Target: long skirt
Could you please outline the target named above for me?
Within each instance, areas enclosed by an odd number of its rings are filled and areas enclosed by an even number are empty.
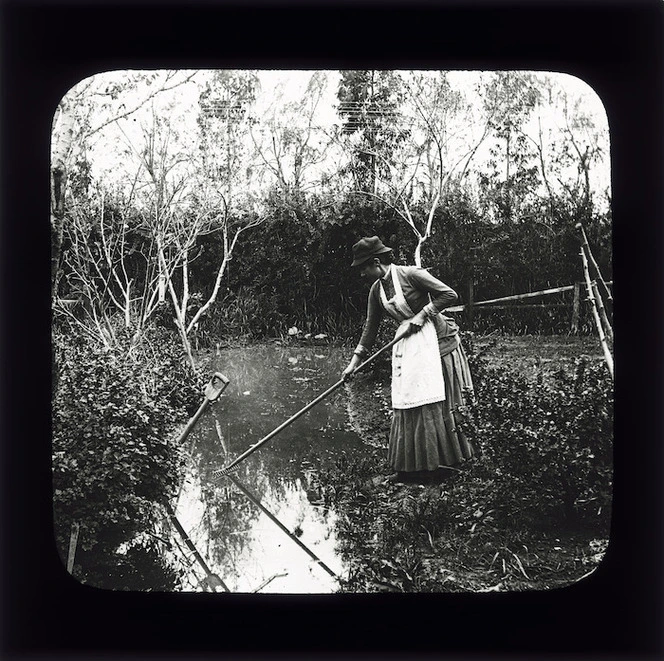
[[[459,407],[467,404],[467,397],[472,396],[473,385],[466,355],[461,345],[441,358],[446,397],[444,401],[407,409],[394,409],[388,448],[388,459],[393,469],[400,472],[434,470],[440,466],[454,466],[474,456],[474,449],[458,425],[459,415]]]

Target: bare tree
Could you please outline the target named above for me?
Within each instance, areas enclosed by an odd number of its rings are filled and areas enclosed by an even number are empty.
[[[112,173],[112,183],[106,176],[84,190],[70,191],[68,222],[59,224],[67,239],[66,259],[68,289],[83,303],[74,312],[70,306],[55,301],[56,308],[105,345],[110,346],[116,341],[113,320],[118,315],[136,340],[159,304],[170,298],[177,327],[190,362],[195,365],[189,335],[217,297],[222,279],[241,234],[261,221],[258,204],[248,205],[251,194],[239,187],[236,194],[224,173],[208,168],[211,159],[197,159],[201,152],[208,153],[204,137],[171,121],[174,101],[155,107],[157,93],[175,89],[174,76],[166,75],[157,88],[147,92],[139,85],[127,88],[87,83],[74,93],[80,117],[78,139],[84,142],[93,135],[98,140],[112,141],[115,153],[124,144],[125,152]],[[211,292],[206,300],[193,296],[190,286],[190,263],[197,255],[196,245],[199,237],[212,232],[222,233],[222,252]],[[69,125],[69,152],[71,156],[75,117],[63,113],[73,106],[62,103],[61,132]],[[109,118],[108,99],[118,100],[128,95],[113,116]],[[65,154],[65,141],[61,140],[53,154]],[[102,105],[104,111],[94,112],[95,103]],[[143,81],[149,88],[155,81],[150,78]],[[235,215],[230,214],[231,202],[235,207]],[[228,163],[228,173],[234,164]]]
[[[308,82],[303,95],[298,101],[283,102],[283,90],[278,90],[267,112],[263,113],[260,123],[250,124],[250,131],[253,143],[264,170],[285,195],[287,204],[291,197],[313,187],[317,187],[331,142],[323,127],[318,125],[319,112],[328,81],[325,72],[314,72]]]
[[[56,109],[52,129],[51,156],[51,231],[52,239],[51,262],[51,295],[55,299],[60,275],[60,267],[63,233],[67,209],[66,197],[68,180],[73,161],[84,151],[89,140],[108,126],[133,115],[144,107],[149,102],[161,94],[175,89],[193,79],[197,72],[159,71],[155,72],[113,72],[85,79],[76,85],[64,95]]]
[[[76,298],[66,301],[54,300],[55,311],[66,316],[86,334],[109,348],[115,345],[117,341],[114,325],[112,321],[114,314],[121,313],[126,329],[132,326],[132,298],[134,278],[129,275],[126,262],[127,250],[127,226],[121,214],[107,213],[104,192],[98,190],[94,192],[92,204],[69,204],[69,221],[63,228],[63,233],[67,240],[68,248],[64,254],[68,291]],[[72,309],[72,303],[76,303],[76,308]]]
[[[223,190],[224,182],[220,182],[204,168],[200,168],[189,149],[176,150],[173,145],[177,142],[172,124],[153,115],[152,125],[144,136],[144,142],[138,154],[145,173],[139,213],[142,219],[142,226],[152,239],[156,260],[157,282],[150,295],[150,301],[164,299],[164,289],[168,290],[175,314],[175,321],[190,362],[195,365],[189,337],[201,318],[207,312],[218,296],[222,279],[241,234],[264,220],[255,210],[245,211],[243,220],[235,223],[229,214],[229,201]],[[196,254],[196,245],[199,238],[214,231],[222,234],[222,253],[210,295],[196,308],[194,304],[190,285],[190,265]],[[148,314],[152,308],[149,303],[145,309]]]
[[[403,130],[398,133],[398,143],[389,146],[389,158],[379,150],[372,154],[382,166],[383,176],[377,175],[375,192],[357,190],[358,194],[368,195],[390,207],[409,227],[417,241],[414,253],[414,263],[421,266],[422,249],[432,233],[434,221],[444,195],[452,184],[461,181],[478,149],[489,132],[489,116],[484,117],[482,130],[478,136],[473,134],[462,119],[469,109],[461,94],[451,87],[445,72],[403,73],[403,82],[409,94],[398,110]]]

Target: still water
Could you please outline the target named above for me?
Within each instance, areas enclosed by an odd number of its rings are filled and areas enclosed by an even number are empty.
[[[325,464],[345,454],[350,456],[367,450],[348,422],[346,390],[339,388],[239,464],[232,474],[244,490],[227,478],[213,479],[213,473],[250,447],[339,380],[341,372],[349,360],[349,351],[330,347],[289,347],[269,345],[225,350],[215,356],[212,369],[225,375],[231,381],[217,402],[209,407],[186,442],[191,452],[188,471],[177,502],[176,515],[212,573],[217,574],[231,592],[328,593],[337,591],[338,582],[329,573],[345,576],[345,568],[335,549],[335,512],[324,506],[315,486],[312,458]],[[183,589],[189,591],[202,591],[205,572],[189,551],[190,570]],[[310,551],[304,550],[247,495],[247,491]]]

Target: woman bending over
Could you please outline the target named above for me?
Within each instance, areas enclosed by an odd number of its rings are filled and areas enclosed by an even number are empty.
[[[359,269],[361,277],[373,282],[368,297],[367,316],[359,343],[349,364],[343,373],[345,379],[367,357],[375,341],[380,321],[385,314],[400,323],[396,333],[405,335],[392,349],[392,377],[391,390],[393,414],[388,447],[388,461],[396,472],[388,478],[392,481],[413,481],[432,477],[439,468],[456,466],[474,456],[474,449],[458,426],[459,410],[472,395],[473,385],[466,355],[460,341],[458,324],[440,312],[458,300],[456,292],[420,267],[395,265],[391,249],[374,236],[361,239],[353,247],[354,259],[351,266]]]

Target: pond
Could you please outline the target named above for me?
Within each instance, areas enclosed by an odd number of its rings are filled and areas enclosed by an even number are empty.
[[[232,473],[233,480],[223,476],[215,479],[213,474],[273,430],[338,381],[349,357],[348,350],[325,346],[294,347],[267,345],[224,350],[215,355],[210,368],[225,375],[231,381],[217,402],[207,410],[186,442],[191,454],[188,470],[177,502],[176,516],[207,566],[231,592],[330,593],[339,589],[333,574],[343,578],[346,570],[336,552],[335,511],[323,506],[320,494],[316,491],[312,456],[323,464],[334,461],[344,454],[353,455],[367,449],[349,424],[345,386],[340,387],[244,460]],[[205,570],[180,540],[184,552],[189,554],[190,568],[183,588],[188,591],[204,591]]]

